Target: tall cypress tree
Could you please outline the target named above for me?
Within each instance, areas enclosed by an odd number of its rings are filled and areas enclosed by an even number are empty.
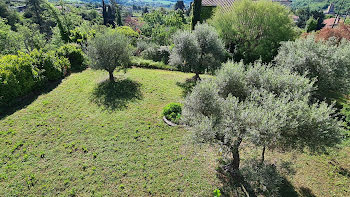
[[[200,14],[201,10],[202,0],[194,0],[193,4],[192,8],[193,6],[193,13],[191,27],[193,31],[194,29],[194,28],[198,21],[200,21]]]

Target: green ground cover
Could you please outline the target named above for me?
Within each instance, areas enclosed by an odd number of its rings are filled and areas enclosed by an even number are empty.
[[[194,75],[179,72],[151,69],[133,68],[124,73],[116,73],[117,82],[112,85],[103,81],[108,78],[108,73],[101,71],[86,70],[80,73],[75,73],[65,79],[53,90],[40,96],[33,102],[14,113],[0,119],[0,196],[126,196],[211,196],[214,189],[222,187],[222,182],[216,177],[216,170],[218,154],[216,149],[191,143],[187,130],[180,128],[170,127],[163,123],[161,113],[164,106],[171,102],[181,102],[183,90],[178,85]],[[281,173],[286,176],[285,184],[281,189],[281,196],[350,196],[350,144],[345,144],[326,155],[315,155],[292,153],[267,152],[267,161],[276,164]],[[260,151],[247,147],[242,153],[243,160]]]
[[[193,75],[159,70],[131,69],[125,74],[121,72],[117,74],[118,82],[111,86],[103,82],[107,77],[107,73],[102,71],[93,71],[89,69],[81,73],[73,74],[67,78],[54,90],[41,96],[28,106],[0,120],[0,196],[17,196],[66,195],[89,196],[93,194],[97,196],[123,196],[128,194],[133,196],[190,194],[199,195],[211,193],[215,188],[215,183],[214,154],[205,148],[201,149],[190,143],[184,129],[170,127],[162,122],[161,113],[164,106],[170,102],[181,101],[181,89],[175,84]]]

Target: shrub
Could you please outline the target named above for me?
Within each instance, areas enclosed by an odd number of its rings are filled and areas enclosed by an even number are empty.
[[[165,64],[167,64],[169,60],[170,52],[168,47],[166,46],[159,46],[161,47],[154,45],[156,46],[152,46],[143,51],[141,54],[143,58],[151,60],[158,62],[162,62]]]
[[[134,53],[134,55],[139,56],[140,56],[142,52],[154,45],[155,45],[155,44],[147,42],[148,41],[141,40],[139,41],[138,41],[136,45],[136,49]]]
[[[306,23],[306,28],[305,26],[306,32],[316,31],[317,29],[317,20],[315,19],[311,16],[307,22]]]
[[[164,64],[163,62],[155,62],[152,60],[148,60],[136,57],[133,57],[131,60],[131,65],[144,68],[156,69],[169,70],[176,70],[176,68],[172,66]]]
[[[44,85],[44,83],[48,81],[52,81],[60,79],[66,75],[70,65],[68,59],[61,57],[56,56],[54,51],[43,53],[42,51],[34,50],[29,54],[21,53],[21,52],[17,55],[8,55],[0,57],[0,106],[8,106],[12,104],[12,100],[18,97],[24,96],[30,92]]]
[[[134,38],[138,38],[139,36],[140,35],[131,28],[132,27],[126,26],[118,26],[120,27],[116,27],[116,30],[117,32],[122,34],[127,37]]]
[[[33,64],[33,60],[30,56],[26,54],[21,53],[18,55],[8,55],[1,57],[0,62],[0,93],[1,91],[0,100],[0,105],[9,105],[11,100],[17,97],[22,96],[26,94],[31,91],[40,84],[42,80],[39,69],[32,66]]]
[[[78,45],[74,44],[65,44],[57,50],[57,55],[60,56],[64,57],[68,59],[70,63],[72,71],[81,71],[87,68],[87,66],[85,62],[85,55],[84,53]]]
[[[179,103],[171,103],[164,107],[162,115],[166,117],[166,119],[167,119],[174,123],[178,124],[180,120],[182,112],[182,105]]]
[[[129,38],[131,42],[132,45],[135,45],[137,40],[139,36],[139,34],[130,27],[128,26],[118,26],[120,27],[116,27],[116,31]]]
[[[46,79],[50,81],[54,81],[60,79],[68,74],[70,67],[70,63],[68,59],[64,57],[58,57],[53,50],[46,53],[41,52],[43,51],[33,50],[30,55],[33,59],[33,62],[34,66],[40,70],[42,75],[46,77]]]
[[[350,81],[349,77],[350,73],[350,42],[345,40],[338,44],[335,44],[334,40],[326,41],[320,41],[316,42],[314,36],[310,36],[305,39],[299,39],[294,42],[284,42],[281,47],[278,54],[275,59],[277,66],[281,66],[289,69],[302,75],[306,75],[309,79],[316,79],[316,85],[318,89],[314,92],[314,96],[320,100],[329,99],[339,96],[339,94],[348,94],[350,91]]]
[[[337,40],[337,42],[339,42],[343,39],[346,39],[350,41],[350,25],[346,25],[342,23],[340,23],[337,27],[333,28],[325,28],[319,31],[319,32],[316,37],[316,40],[328,40],[331,38],[336,38]]]

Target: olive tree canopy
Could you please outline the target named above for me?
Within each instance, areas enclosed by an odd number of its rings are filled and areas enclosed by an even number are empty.
[[[91,68],[96,69],[105,70],[109,72],[109,80],[114,81],[113,73],[116,68],[120,69],[125,68],[128,64],[130,60],[131,53],[129,41],[125,36],[112,29],[107,29],[102,33],[98,33],[95,38],[89,41],[88,52],[91,62]]]
[[[173,38],[174,43],[174,47],[170,55],[170,64],[180,66],[183,71],[189,72],[193,72],[196,74],[195,78],[199,80],[199,74],[206,72],[210,72],[213,73],[216,69],[220,67],[225,57],[225,51],[223,43],[219,37],[215,29],[207,24],[199,24],[195,26],[195,29],[192,33],[188,31],[180,31],[175,34]]]
[[[312,35],[306,38],[302,38],[295,41],[284,42],[279,50],[279,52],[275,59],[277,66],[286,68],[312,79],[316,80],[317,89],[314,93],[315,97],[321,100],[330,100],[340,94],[348,94],[350,91],[350,41],[344,40],[339,43],[338,44],[336,39],[325,41],[321,40],[317,41]]]
[[[328,147],[336,145],[341,140],[342,123],[334,118],[336,110],[324,103],[309,104],[310,93],[313,89],[313,81],[290,71],[286,68],[274,67],[260,63],[246,66],[242,63],[235,63],[229,62],[217,73],[216,78],[203,80],[196,85],[190,95],[186,98],[183,111],[183,120],[193,131],[194,137],[197,141],[220,144],[231,158],[231,167],[233,175],[239,171],[240,161],[239,149],[243,142],[248,142],[258,147],[263,148],[262,163],[265,149],[275,149],[290,150],[307,148],[311,151],[321,151]]]

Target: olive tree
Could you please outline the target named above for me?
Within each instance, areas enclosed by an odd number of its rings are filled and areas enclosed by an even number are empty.
[[[342,130],[342,123],[335,118],[335,109],[323,102],[321,103],[309,104],[310,92],[314,90],[314,81],[292,72],[288,69],[263,64],[259,62],[247,66],[242,63],[227,62],[218,72],[215,78],[203,80],[196,85],[191,93],[185,100],[183,112],[183,121],[193,131],[193,135],[197,142],[218,144],[222,146],[230,162],[229,169],[232,176],[240,179],[239,171],[240,167],[240,151],[242,144],[251,144],[262,149],[261,163],[264,162],[265,149],[299,150],[308,149],[315,152],[322,151],[327,147],[331,147],[340,142]]]
[[[288,8],[275,2],[267,1],[237,0],[231,6],[228,11],[223,10],[224,8],[218,8],[209,23],[213,25],[217,30],[220,36],[224,41],[227,46],[234,55],[235,60],[239,61],[242,59],[246,62],[253,62],[261,58],[265,62],[271,61],[277,53],[281,41],[293,40],[295,35],[294,26],[295,26],[290,16],[290,12]]]
[[[181,66],[182,70],[195,73],[195,79],[200,79],[199,74],[206,72],[213,72],[219,67],[224,59],[225,55],[225,51],[224,46],[217,33],[215,29],[207,24],[197,24],[195,29],[192,33],[188,31],[180,31],[175,34],[173,38],[174,43],[174,47],[170,55],[170,64],[174,65]]]
[[[279,52],[275,59],[277,66],[284,67],[312,79],[316,80],[315,84],[318,89],[314,92],[314,96],[319,99],[326,100],[330,100],[339,94],[348,94],[350,91],[350,45],[349,41],[344,40],[338,44],[335,44],[335,40],[323,41],[322,40],[316,41],[313,36],[308,36],[310,37],[299,39],[295,41],[284,42],[279,50]]]
[[[113,73],[116,68],[120,69],[125,68],[128,64],[130,60],[131,53],[129,41],[125,36],[112,29],[108,29],[103,32],[96,35],[93,39],[89,41],[88,46],[88,54],[91,61],[91,68],[94,69],[106,70],[109,74],[109,79],[114,82],[114,78]]]

